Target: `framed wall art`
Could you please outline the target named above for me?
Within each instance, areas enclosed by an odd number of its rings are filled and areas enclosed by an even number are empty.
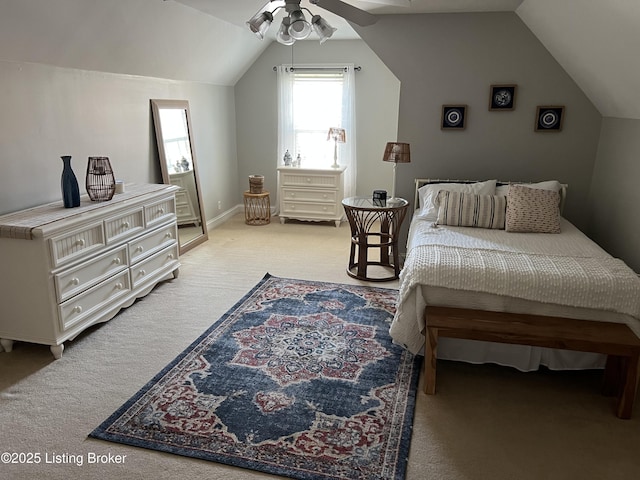
[[[466,117],[467,105],[442,105],[441,129],[446,130],[464,130],[466,126]]]
[[[558,132],[562,130],[564,118],[564,106],[538,106],[536,110],[536,116],[535,131],[544,132]]]
[[[489,111],[507,111],[514,110],[515,104],[517,85],[513,84],[490,85],[490,92]]]

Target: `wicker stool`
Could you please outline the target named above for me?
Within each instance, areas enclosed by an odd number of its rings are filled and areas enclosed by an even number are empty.
[[[270,223],[270,201],[269,192],[265,191],[261,193],[252,193],[249,191],[244,191],[245,223],[249,225],[265,225]]]

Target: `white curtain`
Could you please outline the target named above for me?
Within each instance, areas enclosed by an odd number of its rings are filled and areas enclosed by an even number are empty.
[[[340,156],[347,168],[344,173],[345,179],[345,197],[356,196],[357,161],[356,144],[356,121],[355,98],[355,70],[353,65],[345,66],[343,91],[342,126],[346,132],[346,143],[340,145]]]
[[[278,103],[278,138],[277,165],[280,165],[287,149],[293,148],[295,139],[294,130],[293,105],[293,93],[294,75],[290,66],[281,65],[277,67],[277,85],[278,91],[277,95]],[[295,150],[290,150],[291,155],[295,155]]]
[[[338,144],[338,154],[341,164],[347,167],[344,174],[345,178],[345,197],[356,196],[356,157],[355,84],[355,69],[353,65],[301,65],[293,68],[289,65],[281,65],[276,67],[277,75],[278,101],[278,147],[277,166],[282,165],[282,160],[287,149],[295,159],[297,149],[295,143],[293,97],[293,88],[295,80],[295,69],[331,68],[343,72],[342,114],[341,125],[329,125],[326,127],[339,127],[344,128],[346,132],[346,143]],[[308,100],[310,108],[321,108],[321,106],[314,106],[313,98]]]

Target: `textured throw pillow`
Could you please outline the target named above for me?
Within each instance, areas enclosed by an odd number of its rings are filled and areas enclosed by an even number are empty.
[[[553,233],[560,233],[560,212],[559,208],[560,194],[556,191],[532,188],[519,185],[512,185],[507,195],[506,221],[505,229],[510,232]]]
[[[473,227],[496,229],[505,229],[506,196],[486,195],[479,195],[468,193],[441,190],[438,194],[436,201],[438,208],[437,224],[443,225]]]
[[[436,197],[441,190],[453,191],[483,195],[494,195],[496,186],[496,180],[488,180],[483,182],[463,183],[433,183],[422,186],[418,191],[419,198],[421,209],[418,218],[429,221],[436,221],[438,212],[438,208],[435,204]]]

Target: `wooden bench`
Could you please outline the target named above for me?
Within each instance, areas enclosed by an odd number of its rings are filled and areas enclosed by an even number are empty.
[[[425,394],[435,394],[437,347],[439,337],[447,337],[514,344],[518,344],[606,354],[607,360],[605,369],[603,394],[618,396],[616,414],[620,418],[627,419],[631,418],[638,382],[640,354],[640,340],[628,326],[624,324],[554,317],[431,306],[427,306],[425,312],[426,326],[425,361]]]

